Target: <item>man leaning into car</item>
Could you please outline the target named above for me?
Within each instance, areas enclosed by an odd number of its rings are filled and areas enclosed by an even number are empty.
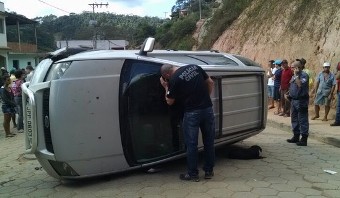
[[[187,173],[180,174],[180,179],[190,181],[199,181],[199,172],[197,168],[198,154],[198,137],[199,129],[201,129],[204,147],[204,155],[205,161],[203,169],[205,172],[205,179],[211,179],[214,174],[213,170],[215,158],[214,142],[215,134],[215,128],[214,113],[212,108],[212,104],[210,96],[214,86],[214,82],[212,80],[202,68],[197,65],[189,65],[181,67],[176,67],[165,63],[161,68],[161,75],[160,82],[165,90],[165,98],[168,105],[173,105],[175,102],[183,107],[184,111],[183,123],[183,127],[187,156]]]

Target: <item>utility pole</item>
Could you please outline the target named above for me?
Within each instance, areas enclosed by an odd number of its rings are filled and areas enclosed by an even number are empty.
[[[166,17],[168,12],[164,12],[165,16],[166,19]]]
[[[202,19],[201,8],[201,0],[199,0],[199,9],[200,21]]]
[[[99,8],[100,5],[100,9],[103,5],[104,6],[108,7],[109,4],[107,2],[106,4],[100,3],[93,3],[91,4],[87,4],[90,5],[92,7],[93,11],[94,14],[94,9],[96,8],[94,7]]]
[[[100,3],[94,3],[90,4],[87,5],[90,5],[92,7],[93,15],[92,21],[91,19],[89,23],[89,24],[94,26],[93,44],[93,49],[96,49],[97,47],[97,20],[96,22],[94,15],[95,17],[95,8],[98,8],[104,6],[108,7],[109,4],[107,2],[106,4]]]

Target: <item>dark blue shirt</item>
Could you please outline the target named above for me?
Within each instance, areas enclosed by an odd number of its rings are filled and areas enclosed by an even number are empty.
[[[275,71],[274,76],[275,76],[274,83],[274,87],[280,87],[281,83],[282,68],[279,68]]]
[[[298,75],[301,82],[301,87],[298,87],[296,83],[296,76],[293,76],[290,81],[289,95],[291,99],[298,100],[305,99],[309,99],[309,79],[308,74],[302,71],[299,75]]]
[[[212,106],[211,100],[207,85],[205,81],[209,77],[203,69],[197,65],[187,65],[177,69],[171,78],[169,82],[169,87],[167,97],[175,99],[175,103],[181,105],[184,109],[185,112],[207,108]]]

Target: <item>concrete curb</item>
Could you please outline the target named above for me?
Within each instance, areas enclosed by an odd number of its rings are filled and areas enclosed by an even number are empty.
[[[310,133],[309,137],[318,141],[334,146],[340,148],[340,139],[332,137],[318,135],[321,133],[314,130],[312,129],[314,128],[310,128]],[[271,127],[281,129],[281,130],[289,132],[292,135],[291,126],[286,124],[287,123],[277,122],[278,121],[268,119],[267,121],[267,125]]]

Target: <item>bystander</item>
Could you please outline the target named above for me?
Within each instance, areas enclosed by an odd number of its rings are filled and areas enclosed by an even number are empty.
[[[13,137],[17,134],[11,133],[10,128],[10,122],[12,118],[12,115],[15,114],[15,107],[16,105],[14,101],[14,97],[10,84],[11,83],[9,75],[4,75],[2,80],[3,84],[1,88],[2,109],[3,115],[4,113],[4,118],[3,125],[5,133],[7,138],[12,137]]]
[[[16,80],[13,82],[12,87],[15,102],[17,105],[18,116],[17,127],[18,132],[21,133],[24,131],[23,120],[23,114],[22,95],[22,91],[21,86],[24,82],[25,74],[21,71],[23,70],[16,70],[15,73]]]
[[[282,70],[281,68],[282,60],[278,59],[274,62],[276,70],[274,74],[274,93],[273,98],[275,102],[275,106],[277,106],[277,108],[276,112],[274,112],[275,115],[279,115],[281,112],[281,99],[280,88],[281,80]]]
[[[335,88],[336,82],[335,76],[330,70],[330,66],[332,65],[328,62],[323,63],[323,71],[319,73],[316,79],[316,83],[314,91],[316,91],[314,101],[315,116],[310,119],[314,120],[318,118],[319,118],[320,106],[320,105],[324,105],[325,107],[325,114],[322,120],[323,121],[328,121],[327,117],[330,110],[330,107],[331,101],[333,97],[333,93]]]
[[[268,99],[269,109],[275,108],[273,96],[274,96],[274,81],[273,77],[276,70],[277,70],[274,64],[274,60],[270,60],[268,63],[267,75],[268,81],[267,85]]]
[[[288,117],[290,117],[290,101],[285,99],[284,95],[288,93],[290,81],[293,75],[293,71],[291,69],[288,65],[288,61],[287,60],[283,60],[282,63],[282,71],[280,89],[281,99],[282,109],[282,113],[278,114],[281,116]]]
[[[340,126],[340,61],[337,65],[336,70],[337,89],[337,101],[336,110],[335,119],[334,123],[331,123],[330,126]]]
[[[34,72],[34,68],[30,65],[29,64],[26,68],[26,72],[25,70],[26,74],[26,76],[25,81],[28,82],[30,81],[33,76]]]

